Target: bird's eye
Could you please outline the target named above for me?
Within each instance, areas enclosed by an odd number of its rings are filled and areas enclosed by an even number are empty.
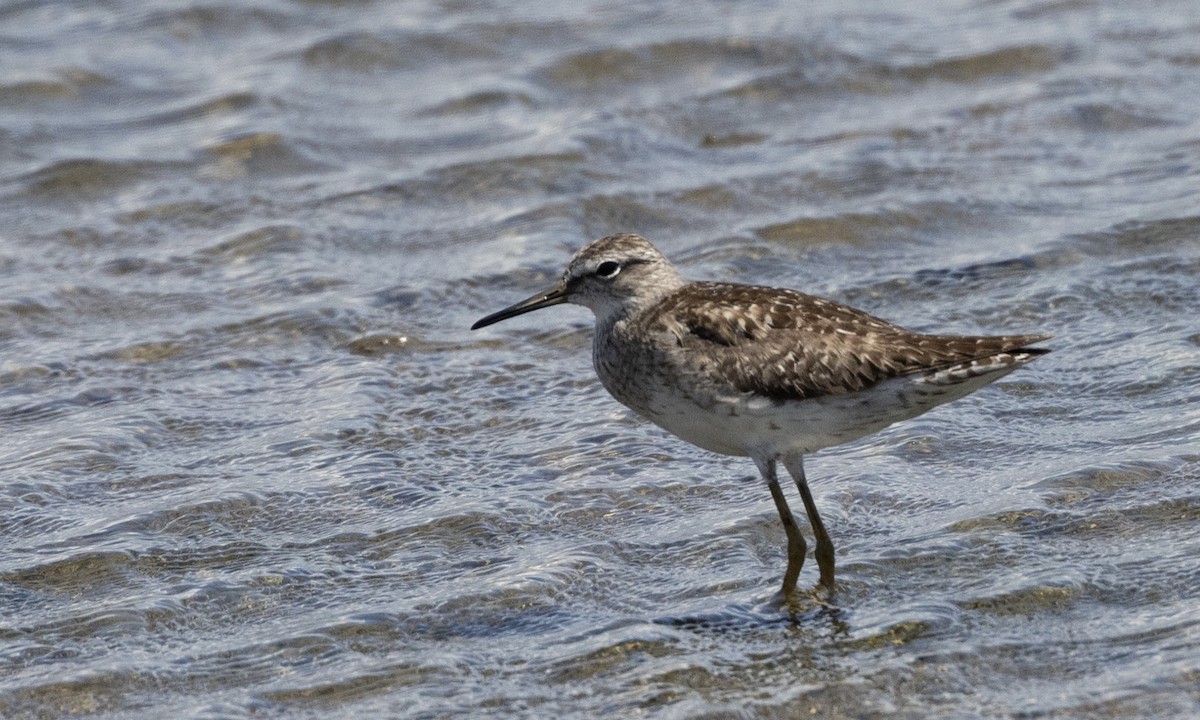
[[[621,268],[620,264],[615,261],[606,261],[599,264],[596,269],[595,274],[602,279],[610,279],[614,277],[620,272]]]

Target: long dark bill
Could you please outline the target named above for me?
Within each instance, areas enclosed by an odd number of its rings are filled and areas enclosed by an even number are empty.
[[[548,291],[540,293],[481,319],[476,322],[470,327],[472,331],[531,311],[567,302],[567,291],[565,286],[561,283]]]

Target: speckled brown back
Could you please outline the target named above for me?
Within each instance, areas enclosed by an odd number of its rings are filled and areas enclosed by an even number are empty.
[[[1049,351],[1029,346],[1050,337],[1045,335],[985,336],[926,335],[910,331],[840,303],[789,290],[730,284],[698,282],[683,286],[638,319],[650,329],[672,333],[686,353],[693,371],[706,374],[714,381],[777,400],[799,399],[857,391],[888,378],[942,369],[957,364],[988,359],[987,365],[1013,365]]]

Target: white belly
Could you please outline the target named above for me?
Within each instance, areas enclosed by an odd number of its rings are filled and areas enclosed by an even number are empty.
[[[671,346],[669,336],[654,344],[624,342],[618,327],[598,327],[593,358],[598,377],[616,399],[669,432],[697,446],[721,454],[759,458],[808,453],[861,438],[901,420],[913,418],[941,404],[960,398],[1012,371],[1027,358],[997,356],[995,360],[970,361],[929,374],[907,375],[886,380],[857,391],[796,400],[775,400],[756,394],[739,392],[709,375],[691,373],[686,363],[671,363],[671,357],[655,348]]]
[[[923,376],[907,376],[883,382],[859,392],[800,400],[775,402],[760,396],[745,394],[707,399],[697,402],[682,395],[661,391],[639,407],[631,406],[647,419],[688,442],[716,453],[738,456],[780,456],[793,453],[805,454],[860,438],[899,421],[915,417],[939,405],[961,397],[994,380],[994,376],[950,384],[927,381]]]

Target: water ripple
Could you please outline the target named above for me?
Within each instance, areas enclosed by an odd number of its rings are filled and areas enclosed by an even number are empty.
[[[545,717],[1192,717],[1195,713],[1200,482],[1196,444],[1200,248],[1196,210],[1197,25],[1189,3],[1170,0],[1152,13],[1118,3],[840,5],[797,12],[792,3],[530,5],[307,2],[192,5],[26,1],[0,7],[0,428],[0,717]],[[645,232],[690,276],[785,286],[837,298],[918,330],[1051,333],[1053,353],[992,387],[925,416],[807,460],[811,484],[838,548],[839,593],[776,599],[786,542],[770,497],[747,459],[714,457],[644,423],[608,397],[593,376],[588,311],[557,307],[473,334],[471,321],[554,283],[568,255],[590,237],[621,231]]]

